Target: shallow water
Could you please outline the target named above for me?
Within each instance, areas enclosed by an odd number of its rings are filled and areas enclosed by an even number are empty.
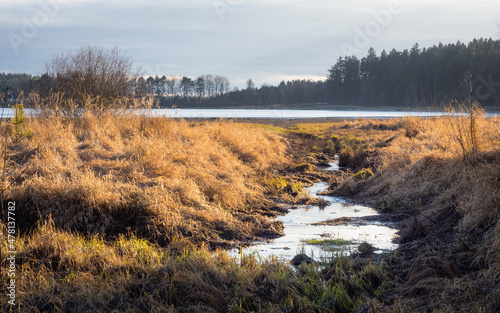
[[[290,210],[290,213],[275,219],[283,222],[285,235],[279,238],[260,243],[243,249],[243,254],[257,253],[261,258],[266,258],[272,255],[282,259],[289,260],[299,253],[304,253],[316,259],[340,254],[348,254],[356,251],[358,245],[363,242],[367,242],[374,246],[378,253],[395,249],[397,245],[392,242],[397,230],[389,224],[375,221],[364,221],[362,217],[378,215],[377,211],[370,207],[350,204],[341,198],[326,196],[320,196],[330,203],[324,209],[316,205],[302,205]],[[307,244],[303,242],[312,239],[322,240],[327,239],[340,239],[352,241],[352,244],[337,246],[320,246]],[[336,225],[312,225],[312,224],[340,218],[350,218],[346,224]],[[306,189],[313,195],[328,188],[328,183],[318,183]],[[332,164],[330,169],[338,169],[338,164]]]

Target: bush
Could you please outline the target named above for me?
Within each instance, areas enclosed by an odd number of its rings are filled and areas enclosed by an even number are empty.
[[[66,101],[63,108],[72,115],[83,110],[90,111],[95,114],[100,114],[105,110],[113,107],[117,100],[133,96],[133,84],[139,73],[133,72],[131,60],[116,48],[107,50],[101,47],[88,45],[80,47],[77,51],[54,56],[46,65],[47,75],[43,75],[48,81],[46,88],[50,88],[51,93],[61,93]],[[46,90],[38,90],[42,94],[47,94]]]

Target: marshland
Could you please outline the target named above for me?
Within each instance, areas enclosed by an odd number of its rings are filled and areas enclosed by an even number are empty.
[[[200,121],[107,113],[96,115],[89,112],[79,117],[68,117],[46,114],[23,120],[4,120],[1,125],[3,135],[2,202],[15,202],[16,238],[16,306],[10,307],[5,296],[2,305],[5,310],[28,312],[78,312],[101,311],[158,312],[349,312],[355,310],[366,312],[448,311],[493,312],[499,309],[499,215],[500,135],[499,118],[486,116],[475,106],[463,110],[465,114],[428,118],[416,117],[382,120],[359,119],[334,122],[279,125],[240,123],[230,120]],[[353,255],[334,257],[325,262],[305,263],[295,267],[275,257],[263,259],[251,254],[229,257],[225,249],[283,235],[283,225],[272,218],[285,214],[293,205],[320,201],[300,190],[314,182],[328,180],[330,194],[343,196],[350,201],[372,205],[386,218],[399,224],[398,249],[381,255]],[[2,267],[8,268],[7,222],[2,221]],[[327,172],[320,164],[334,160],[336,154],[344,171]],[[4,280],[9,279],[7,270],[1,272]]]

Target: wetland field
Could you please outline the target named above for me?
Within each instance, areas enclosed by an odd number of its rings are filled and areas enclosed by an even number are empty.
[[[2,278],[5,283],[1,307],[6,312],[499,312],[500,305],[500,119],[472,107],[458,115],[450,113],[432,117],[408,116],[388,119],[310,120],[201,120],[118,114],[84,115],[70,118],[47,114],[36,117],[5,119],[0,125],[3,136],[0,146],[3,157],[0,182],[3,218],[0,225]],[[261,244],[277,244],[297,229],[302,248],[283,243],[286,259],[272,252],[252,253]],[[390,228],[390,236],[379,246],[372,226]],[[366,226],[365,237],[341,235],[340,228],[351,228],[356,231]],[[323,256],[308,252],[308,246],[327,250]]]

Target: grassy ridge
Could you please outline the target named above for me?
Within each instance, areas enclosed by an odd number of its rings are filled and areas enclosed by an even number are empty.
[[[80,119],[65,120],[56,118],[32,120],[33,137],[14,142],[11,137],[2,143],[8,157],[2,182],[7,187],[2,197],[22,204],[17,210],[18,220],[22,230],[28,230],[41,218],[51,215],[56,227],[86,234],[104,234],[110,238],[129,230],[163,244],[175,237],[191,237],[195,241],[222,242],[235,239],[251,239],[260,231],[273,232],[274,225],[252,213],[250,209],[265,205],[266,180],[272,167],[284,162],[285,143],[276,135],[266,130],[251,130],[242,125],[225,122],[193,124],[161,118],[94,116],[87,116]],[[223,234],[227,238],[219,238]]]
[[[496,118],[487,118],[475,112],[471,115],[433,119],[407,118],[405,132],[379,153],[379,175],[368,182],[361,197],[374,197],[384,210],[412,216],[405,220],[400,239],[403,244],[400,250],[410,262],[405,265],[399,264],[396,271],[405,275],[406,281],[397,288],[406,296],[398,301],[403,307],[413,303],[421,310],[436,309],[446,311],[494,312],[500,310],[500,267],[500,193],[500,120]]]

